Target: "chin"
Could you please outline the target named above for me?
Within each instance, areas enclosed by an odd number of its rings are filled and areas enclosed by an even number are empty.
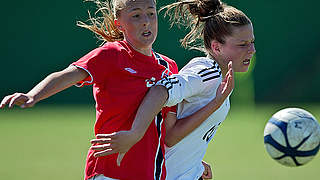
[[[142,46],[145,48],[147,48],[152,47],[152,46],[154,42],[154,40],[150,41],[152,40],[148,41],[150,40],[146,41],[143,41],[141,45]]]
[[[248,72],[249,68],[247,68],[242,71],[240,72]]]
[[[249,68],[250,67],[246,67],[244,68],[243,68],[235,70],[233,71],[243,73],[248,72]]]

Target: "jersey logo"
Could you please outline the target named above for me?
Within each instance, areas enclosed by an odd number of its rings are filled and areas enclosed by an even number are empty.
[[[216,131],[218,127],[221,123],[221,121],[219,124],[215,125],[206,132],[202,139],[206,141],[208,143],[212,138]]]
[[[147,79],[145,80],[146,84],[147,87],[151,87],[156,83],[156,79],[153,77],[149,79]]]
[[[133,74],[136,74],[137,72],[131,68],[125,68],[125,70]]]

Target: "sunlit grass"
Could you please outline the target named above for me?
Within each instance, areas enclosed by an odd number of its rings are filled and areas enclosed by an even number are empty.
[[[263,138],[263,131],[266,123],[273,113],[285,107],[299,107],[304,108],[310,112],[319,119],[320,117],[320,105],[306,105],[261,105],[257,106],[253,109],[249,109],[244,106],[238,107],[232,107],[231,111],[227,119],[218,131],[214,142],[209,143],[209,148],[205,157],[205,160],[212,164],[215,177],[219,180],[297,180],[306,179],[310,180],[319,178],[320,156],[319,154],[309,163],[301,167],[292,168],[281,165],[269,157],[264,147]]]
[[[23,179],[26,180],[55,180],[59,179],[74,180],[83,179],[84,166],[88,147],[90,146],[89,141],[93,136],[93,127],[95,119],[94,106],[79,106],[75,105],[63,106],[57,106],[39,105],[31,109],[21,109],[17,108],[0,110],[0,138],[1,142],[0,157],[0,179],[17,180]],[[318,172],[320,165],[320,158],[319,154],[313,161],[303,167],[293,168],[284,167],[269,157],[264,148],[263,141],[263,131],[265,123],[273,113],[286,105],[259,105],[254,107],[238,106],[232,106],[231,111],[227,119],[218,130],[213,142],[210,142],[209,148],[204,159],[211,164],[214,172],[215,179],[220,180],[285,180],[318,179]],[[299,105],[308,110],[320,120],[320,105]]]

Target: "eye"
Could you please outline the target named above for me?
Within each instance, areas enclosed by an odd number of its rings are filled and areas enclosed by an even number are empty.
[[[134,18],[139,18],[141,16],[138,14],[136,14],[131,16]]]
[[[237,46],[244,47],[248,46],[247,42],[246,44],[241,44]]]
[[[255,43],[254,39],[253,41],[244,43],[245,44],[240,44],[237,46],[244,47],[250,46],[250,45]]]
[[[155,16],[157,12],[155,9],[156,8],[152,8],[147,10],[147,14],[150,16]]]

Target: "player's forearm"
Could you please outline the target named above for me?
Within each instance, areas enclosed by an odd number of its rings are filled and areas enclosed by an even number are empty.
[[[134,121],[132,125],[131,131],[137,136],[138,140],[140,140],[144,135],[150,124],[156,115],[160,112],[166,101],[168,97],[168,93],[166,88],[162,86],[154,86],[148,92],[140,105],[138,110]]]
[[[77,67],[71,67],[73,68],[68,68],[62,71],[53,73],[49,75],[43,80],[38,84],[30,91],[26,94],[31,96],[34,98],[35,102],[39,102],[39,101],[49,97],[71,86],[75,84],[86,77],[87,73],[82,70],[75,68]]]
[[[51,96],[68,87],[69,86],[61,80],[63,80],[57,73],[53,73],[49,75],[32,89],[32,90],[27,93],[27,95],[34,97],[36,103],[37,102]]]
[[[167,129],[166,137],[165,142],[166,140],[166,145],[170,147],[174,145],[180,141],[189,134],[195,129],[200,126],[202,122],[203,122],[213,113],[221,106],[221,102],[219,102],[215,99],[212,100],[212,101],[208,103],[208,104],[191,115],[187,117],[177,120],[175,124],[173,125],[171,129]]]

